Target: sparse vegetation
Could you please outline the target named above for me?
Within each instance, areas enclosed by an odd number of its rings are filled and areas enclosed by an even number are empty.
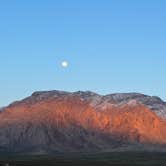
[[[82,154],[75,153],[65,154],[61,154],[54,156],[53,155],[49,156],[40,155],[36,156],[28,156],[24,155],[20,156],[21,155],[15,156],[7,156],[1,157],[1,161],[2,165],[7,164],[9,164],[9,166],[71,166],[81,166],[79,165],[91,166],[95,165],[96,166],[144,166],[165,166],[166,164],[166,153],[149,152],[119,152],[115,153],[106,153],[88,154],[89,153]]]

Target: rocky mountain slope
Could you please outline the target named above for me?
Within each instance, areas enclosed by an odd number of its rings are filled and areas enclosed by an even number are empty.
[[[0,112],[0,152],[13,152],[36,153],[68,152],[87,152],[110,151],[141,150],[149,150],[166,151],[166,103],[157,97],[153,97],[137,93],[113,94],[103,96],[89,91],[84,92],[80,91],[72,93],[71,92],[55,91],[47,91],[43,92],[35,92],[29,97],[11,104]]]

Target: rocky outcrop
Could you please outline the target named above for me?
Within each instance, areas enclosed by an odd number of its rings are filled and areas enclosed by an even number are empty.
[[[72,92],[54,91],[47,91],[45,92],[35,92],[29,97],[20,101],[13,103],[4,109],[0,114],[0,151],[4,152],[25,152],[23,153],[31,152],[35,153],[70,152],[76,152],[74,151],[82,152],[111,151],[134,150],[166,150],[166,119],[165,102],[157,97],[152,97],[136,93],[114,94],[103,96],[89,91],[83,92],[82,91],[71,93]]]

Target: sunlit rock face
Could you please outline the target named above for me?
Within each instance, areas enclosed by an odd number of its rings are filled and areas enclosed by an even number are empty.
[[[35,92],[29,97],[21,101],[15,102],[4,109],[0,114],[0,151],[5,152],[43,153],[62,152],[87,152],[114,151],[137,150],[149,150],[166,151],[166,108],[166,103],[157,97],[152,97],[137,93],[113,94],[104,96],[88,91],[84,92],[80,91],[72,93],[71,92],[55,91],[47,91],[45,92]]]
[[[14,102],[12,105],[21,104],[19,103],[28,104],[32,104],[37,102],[46,100],[51,99],[60,98],[58,97],[65,98],[75,96],[76,96],[82,100],[83,101],[87,102],[93,107],[100,110],[106,109],[113,106],[117,106],[133,102],[135,101],[136,102],[144,105],[151,109],[154,112],[159,116],[162,118],[166,118],[166,102],[162,101],[159,97],[154,96],[150,96],[138,93],[123,93],[111,94],[103,96],[90,91],[83,91],[73,92],[75,93],[60,91],[55,90],[53,91],[45,91],[35,92],[29,97],[23,100],[18,102]]]

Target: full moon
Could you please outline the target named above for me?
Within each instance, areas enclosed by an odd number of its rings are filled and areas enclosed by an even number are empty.
[[[67,61],[63,61],[61,64],[61,65],[63,68],[67,68],[69,64]]]

